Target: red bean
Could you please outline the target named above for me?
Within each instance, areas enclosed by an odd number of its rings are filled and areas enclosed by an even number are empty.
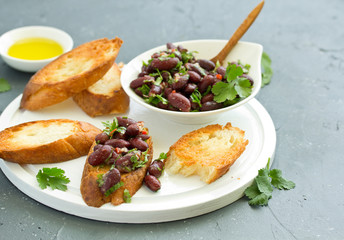
[[[158,95],[162,93],[162,89],[161,86],[156,85],[152,85],[151,87],[148,95],[151,96],[153,96]]]
[[[159,180],[154,176],[150,175],[146,175],[144,179],[144,181],[147,187],[151,190],[155,192],[159,190],[161,188],[161,184]]]
[[[152,60],[151,65],[152,67],[157,69],[161,71],[166,70],[171,70],[171,69],[176,67],[179,61],[179,59],[177,58],[167,58],[163,60],[159,59],[160,58],[156,58]]]
[[[119,126],[128,127],[130,124],[137,123],[136,121],[130,118],[118,117],[117,118],[118,124]]]
[[[123,139],[110,139],[104,143],[106,144],[104,145],[108,145],[113,147],[114,148],[128,148],[130,145],[131,144],[127,141]]]
[[[103,178],[103,184],[100,188],[100,191],[104,194],[105,194],[107,190],[108,190],[113,186],[120,182],[121,179],[121,175],[118,169],[114,168],[113,169],[104,174],[102,178]]]
[[[142,86],[144,84],[149,83],[154,81],[154,77],[148,76],[142,76],[144,77],[139,77],[131,82],[130,85],[131,88],[134,89],[135,89]]]
[[[174,82],[172,84],[172,89],[179,91],[179,90],[183,89],[186,85],[188,81],[189,76],[187,75],[179,76],[181,75],[177,74],[174,77]]]
[[[129,153],[121,157],[116,160],[115,165],[118,170],[123,173],[127,172],[131,172],[132,170],[133,162],[131,161],[131,157],[135,154],[131,153]]]
[[[181,111],[185,112],[189,112],[191,108],[191,104],[188,98],[181,94],[176,92],[172,92],[172,93],[168,95],[168,100],[172,106],[180,110]]]
[[[226,68],[222,66],[221,66],[217,68],[216,72],[221,75],[222,75],[222,78],[225,79],[226,77]]]
[[[197,61],[202,68],[208,71],[211,71],[215,69],[215,65],[212,61],[205,59],[201,59],[197,60]]]
[[[194,83],[188,83],[184,89],[184,93],[188,95],[192,94],[196,89],[197,87],[198,86]]]
[[[135,148],[143,152],[147,150],[149,146],[145,141],[140,138],[137,137],[135,138],[130,139],[130,143],[132,148]]]
[[[211,75],[206,75],[198,85],[198,89],[200,93],[204,93],[207,89],[210,85],[211,86],[214,80],[214,77]]]
[[[104,144],[108,139],[109,141],[109,136],[104,132],[101,133],[97,135],[96,134],[95,141],[100,144]]]
[[[102,144],[96,144],[93,149],[93,151],[95,151],[103,146]]]
[[[210,102],[206,102],[202,104],[201,111],[208,111],[218,109],[223,107],[223,104],[215,102],[216,101],[208,101]]]
[[[195,83],[199,83],[201,80],[201,76],[197,73],[194,71],[190,71],[192,70],[188,71],[189,79],[189,81]]]
[[[155,176],[157,178],[159,178],[161,175],[164,168],[164,162],[160,160],[156,160],[149,166],[148,170],[149,174]]]
[[[176,49],[177,47],[172,43],[167,43],[166,45],[167,49]]]
[[[208,94],[202,97],[201,102],[202,104],[206,102],[213,101],[214,97],[214,94],[210,93],[208,93]]]
[[[103,162],[109,158],[110,158],[112,152],[112,148],[110,146],[106,145],[104,145],[104,146],[91,153],[88,158],[88,163],[93,166],[99,165],[103,163]]]
[[[136,123],[129,125],[126,130],[126,133],[125,134],[129,137],[133,137],[139,134],[140,132],[140,131],[139,127],[137,123]]]

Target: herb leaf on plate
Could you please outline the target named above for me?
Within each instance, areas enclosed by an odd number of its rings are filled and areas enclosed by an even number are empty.
[[[67,190],[67,186],[66,185],[71,181],[64,175],[65,171],[56,167],[54,168],[44,168],[40,170],[36,176],[36,178],[38,182],[41,189],[45,189],[49,186],[52,190],[57,189],[62,191],[66,191]]]

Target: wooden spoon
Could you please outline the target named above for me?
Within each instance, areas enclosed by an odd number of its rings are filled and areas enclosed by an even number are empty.
[[[239,40],[245,33],[249,28],[259,14],[264,4],[264,0],[258,4],[251,12],[247,17],[242,23],[229,40],[225,46],[216,56],[211,59],[210,60],[216,64],[217,60],[222,65],[224,60],[232,49],[237,43]]]

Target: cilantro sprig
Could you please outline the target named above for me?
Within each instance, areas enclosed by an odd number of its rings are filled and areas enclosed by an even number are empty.
[[[118,121],[116,117],[114,117],[112,122],[108,121],[106,121],[102,122],[103,126],[104,126],[104,130],[103,131],[109,135],[112,133],[117,132],[124,133],[126,129],[125,127],[120,127],[118,123]]]
[[[272,197],[272,193],[274,189],[274,187],[280,190],[289,190],[295,188],[295,183],[289,180],[284,179],[282,176],[282,171],[278,169],[271,169],[271,171],[269,167],[270,163],[270,157],[265,168],[263,168],[258,171],[258,176],[254,180],[251,186],[247,188],[244,193],[250,200],[248,203],[252,206],[255,205],[265,206],[268,205],[268,200]]]
[[[2,78],[0,78],[0,93],[3,92],[9,91],[11,88],[11,86],[6,79]]]
[[[131,196],[129,190],[125,189],[123,193],[123,199],[125,203],[130,203],[131,201]]]
[[[220,81],[215,84],[211,90],[214,95],[214,101],[221,103],[227,102],[227,103],[231,102],[239,96],[239,98],[246,98],[251,94],[252,90],[252,86],[248,78],[242,77],[244,71],[242,67],[238,66],[234,63],[228,65],[226,69],[226,76],[227,82]]]
[[[40,170],[36,176],[36,178],[38,182],[41,189],[45,189],[49,186],[52,190],[57,189],[62,191],[66,191],[67,190],[67,186],[65,185],[70,182],[69,178],[68,178],[64,175],[65,171],[59,168],[55,167],[56,168],[44,168]]]

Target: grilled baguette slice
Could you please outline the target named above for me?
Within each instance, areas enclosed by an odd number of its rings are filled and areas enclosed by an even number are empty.
[[[122,113],[126,112],[129,106],[129,97],[124,91],[121,85],[120,78],[121,72],[117,64],[115,62],[107,73],[98,81],[94,84],[86,89],[77,94],[73,96],[73,99],[85,113],[92,117],[111,114],[115,114]]]
[[[110,170],[110,165],[93,166],[88,163],[88,157],[86,160],[84,167],[81,183],[80,189],[82,197],[85,203],[89,206],[96,207],[100,207],[104,204],[109,202],[114,205],[119,205],[124,203],[123,195],[126,188],[129,192],[130,196],[133,196],[141,187],[149,166],[152,160],[153,154],[153,145],[151,137],[147,141],[149,147],[147,152],[148,156],[148,160],[144,166],[133,171],[125,174],[121,173],[121,181],[124,185],[112,193],[108,196],[105,196],[100,190],[98,182],[97,182],[99,174],[104,174]],[[93,148],[96,143],[90,149],[88,156],[93,152]],[[140,160],[144,160],[142,155]]]
[[[25,87],[21,101],[20,108],[30,110],[37,110],[63,101],[87,88],[103,77],[113,64],[116,58],[122,43],[122,39],[116,38],[111,40],[104,38],[83,44],[72,50],[62,55],[52,62],[50,63],[40,70],[33,76]]]
[[[224,127],[218,124],[210,125],[191,132],[183,136],[174,144],[170,148],[167,154],[167,158],[165,161],[165,168],[167,173],[174,174],[180,173],[185,176],[194,175],[200,175],[201,180],[209,184],[210,183],[216,180],[226,173],[227,173],[230,167],[240,156],[244,151],[248,142],[244,137],[245,132],[238,128],[232,127],[231,123],[227,123]]]
[[[61,162],[77,158],[87,154],[94,140],[95,136],[101,132],[101,130],[90,124],[85,122],[66,119],[54,119],[50,120],[43,120],[24,123],[10,127],[0,132],[0,158],[12,162],[23,164],[30,164],[53,163]]]

